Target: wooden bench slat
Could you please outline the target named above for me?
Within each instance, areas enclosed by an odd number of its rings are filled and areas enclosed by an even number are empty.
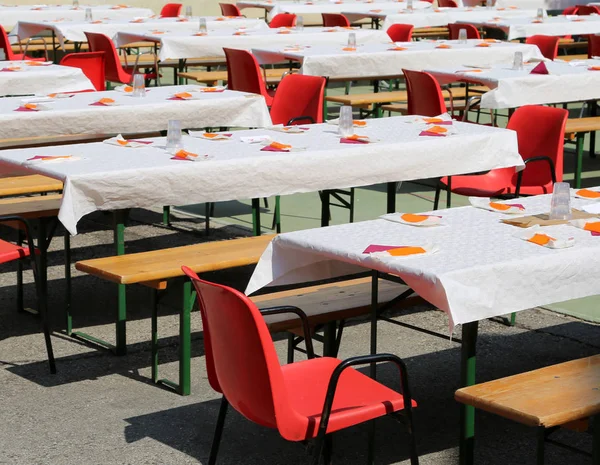
[[[543,426],[548,428],[595,415],[600,413],[600,355],[589,357],[555,365],[524,373],[460,389],[455,394],[455,400],[530,426]]]
[[[227,82],[227,70],[220,70],[218,71],[191,71],[178,73],[179,77],[203,83],[213,84],[219,81]],[[277,83],[281,81],[283,74],[289,70],[283,69],[266,69],[267,84]]]
[[[172,278],[182,276],[181,266],[186,265],[197,273],[202,273],[247,265],[256,264],[274,235],[267,235],[256,237],[248,237],[232,240],[211,242],[173,248],[88,260],[77,262],[75,266],[77,270],[120,284],[127,284],[144,283],[154,281],[152,287],[156,286],[158,281],[165,281]]]
[[[31,194],[35,194],[48,192],[59,191],[63,189],[63,183],[55,179],[41,175],[27,175],[25,176],[16,176],[4,178],[0,178],[0,197]]]
[[[62,200],[62,194],[54,194],[54,195],[30,197],[25,197],[0,199],[0,211],[2,215],[17,215],[26,218],[35,218],[57,216]]]
[[[600,130],[600,116],[595,117],[573,118],[568,118],[565,129],[565,134],[574,134],[582,132],[588,132]]]

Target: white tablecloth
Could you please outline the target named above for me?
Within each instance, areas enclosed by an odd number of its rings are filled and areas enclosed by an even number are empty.
[[[94,89],[94,86],[79,68],[67,67],[55,65],[43,66],[28,66],[24,61],[0,61],[0,96],[13,95],[28,95],[42,93],[77,91]],[[20,67],[21,71],[2,71],[3,68]]]
[[[526,59],[544,59],[536,46],[504,42],[493,44],[489,47],[476,47],[483,41],[469,40],[467,44],[460,44],[456,41],[426,41],[403,43],[397,44],[408,49],[403,51],[393,51],[389,49],[394,45],[389,43],[364,44],[355,52],[344,52],[341,46],[315,46],[299,51],[286,51],[282,47],[252,49],[259,61],[266,64],[292,60],[302,62],[301,72],[308,75],[325,76],[332,78],[354,77],[356,78],[369,77],[397,76],[402,74],[402,69],[420,70],[436,66],[450,66],[456,63],[475,63],[479,66],[488,66],[498,63],[512,64],[515,51],[521,51]],[[449,44],[451,49],[435,48],[442,43]]]
[[[407,13],[403,10],[398,10],[382,9],[380,12],[371,10],[368,14],[363,14],[362,17],[369,17],[379,19],[383,21],[383,29],[386,30],[393,24],[411,24],[417,28],[446,26],[448,24],[460,21],[467,22],[491,20],[496,17],[503,18],[511,18],[518,17],[535,18],[537,10],[514,9],[506,8],[488,10],[484,7],[474,7],[472,8],[439,8],[427,10],[422,10],[411,13]],[[355,20],[360,19],[357,15],[350,14],[349,16]]]
[[[75,94],[72,98],[61,98],[42,104],[52,109],[41,111],[13,111],[22,105],[22,98],[0,98],[0,138],[8,138],[17,134],[21,137],[49,136],[66,134],[137,133],[166,130],[168,119],[181,119],[182,127],[191,128],[214,127],[262,127],[272,125],[265,99],[260,95],[229,91],[218,93],[203,93],[201,99],[184,101],[167,100],[175,93],[199,87],[197,86],[164,86],[149,89],[144,98],[132,97],[116,91],[99,92]],[[103,97],[113,98],[120,105],[112,106],[89,106]]]
[[[509,40],[525,38],[535,35],[549,35],[554,36],[577,35],[595,34],[600,33],[600,16],[570,16],[562,16],[548,17],[541,23],[535,23],[533,18],[518,18],[502,19],[495,21],[468,21],[478,27],[491,27],[500,29],[506,33]]]
[[[516,134],[509,130],[464,123],[456,123],[458,134],[452,136],[451,142],[443,137],[427,137],[418,135],[422,129],[403,116],[368,120],[368,126],[360,129],[360,134],[380,140],[371,144],[341,144],[337,133],[337,127],[329,124],[313,125],[305,134],[288,134],[269,130],[237,131],[229,141],[211,141],[185,137],[185,149],[200,155],[210,155],[210,159],[197,162],[170,160],[171,156],[161,149],[151,147],[127,148],[100,143],[0,151],[0,166],[11,169],[23,167],[26,160],[36,155],[74,155],[82,158],[75,161],[54,162],[29,165],[29,170],[64,181],[63,200],[58,219],[74,235],[78,219],[92,211],[220,201],[281,195],[404,180],[419,179],[462,173],[476,172],[501,167],[522,166],[523,162],[518,153]],[[269,135],[278,142],[291,144],[300,150],[286,153],[261,151],[261,145],[241,143],[240,136]],[[164,145],[164,139],[155,139],[157,145]]]
[[[545,227],[543,231],[554,237],[558,235],[575,238],[576,243],[572,248],[552,250],[513,236],[522,229],[499,222],[507,215],[469,207],[438,211],[445,226],[425,228],[404,225],[381,219],[377,220],[281,234],[272,241],[259,262],[246,290],[250,294],[267,285],[288,284],[328,278],[371,269],[398,275],[422,297],[449,314],[450,326],[467,323],[547,304],[599,294],[600,282],[596,276],[600,263],[600,237],[591,236],[590,232],[565,225]],[[371,244],[396,246],[428,244],[435,244],[440,250],[434,254],[409,257],[388,257],[377,259],[362,252]],[[550,195],[517,200],[532,214],[547,213],[550,208]],[[577,207],[590,202],[574,199],[573,206]]]
[[[0,25],[9,30],[13,28],[19,21],[49,21],[56,20],[60,18],[83,21],[85,17],[85,8],[92,8],[93,19],[128,19],[136,17],[149,16],[153,14],[152,10],[147,8],[121,7],[114,5],[100,5],[92,6],[81,4],[78,9],[74,9],[71,4],[61,5],[43,5],[8,5],[0,6]]]
[[[311,1],[307,2],[275,1],[249,1],[237,2],[238,8],[259,8],[267,10],[271,18],[277,14],[286,12],[295,14],[300,16],[307,15],[319,15],[323,13],[340,13],[348,11],[355,12],[367,11],[374,9],[390,7],[390,3],[359,0],[345,0],[343,1]],[[416,10],[431,8],[431,3],[424,1],[415,1],[412,7]],[[407,2],[395,2],[396,9],[405,8]]]
[[[63,45],[63,41],[78,42],[87,42],[85,32],[102,33],[112,38],[120,31],[126,31],[130,32],[168,29],[180,32],[197,32],[199,27],[199,18],[188,19],[184,18],[153,18],[138,22],[131,22],[136,20],[106,20],[99,24],[68,20],[44,22],[38,22],[20,21],[10,35],[18,35],[21,40],[37,35],[46,30],[50,30],[54,32],[60,44]],[[259,29],[268,27],[264,20],[257,19],[214,17],[205,17],[209,29],[216,30],[222,28],[242,28]]]
[[[388,39],[387,33],[379,30],[365,29],[348,30],[341,28],[327,28],[316,27],[312,28],[305,28],[302,32],[292,31],[286,34],[287,29],[272,29],[250,30],[244,35],[234,35],[235,29],[223,29],[209,32],[208,36],[194,36],[189,33],[183,33],[169,32],[165,34],[137,33],[119,32],[115,40],[118,46],[141,40],[160,42],[161,46],[159,56],[160,60],[175,59],[187,59],[206,56],[224,56],[223,47],[229,48],[249,50],[254,48],[277,45],[284,46],[297,44],[314,46],[319,45],[346,45],[349,32],[355,32],[357,39],[357,43],[381,42]],[[324,31],[336,29],[333,33]]]
[[[436,77],[442,84],[462,80],[486,85],[492,89],[482,96],[481,104],[483,108],[499,109],[506,108],[516,108],[523,105],[532,104],[547,104],[600,99],[600,71],[591,71],[587,68],[592,65],[600,66],[600,60],[587,60],[568,63],[556,61],[544,63],[551,74],[547,75],[529,74],[535,64],[526,65],[522,71],[511,70],[511,66],[498,66],[478,72],[464,72],[469,70],[464,67],[437,68],[425,69]],[[572,66],[577,63],[584,66]]]

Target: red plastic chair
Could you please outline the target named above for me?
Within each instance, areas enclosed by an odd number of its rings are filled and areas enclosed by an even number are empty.
[[[597,6],[591,5],[577,5],[576,10],[576,15],[583,15],[600,14],[600,10]]]
[[[461,29],[465,29],[467,33],[467,39],[482,39],[478,30],[474,25],[470,24],[462,24],[454,23],[447,25],[449,32],[449,40],[458,40],[459,36],[459,32]]]
[[[561,14],[564,15],[573,15],[577,14],[578,7],[576,6],[569,6],[563,10]]]
[[[560,38],[556,36],[535,35],[527,38],[526,41],[527,44],[532,44],[537,46],[544,57],[553,60],[558,56],[558,47]]]
[[[273,17],[269,25],[270,28],[291,27],[296,26],[296,15],[288,13],[280,13]]]
[[[14,53],[11,46],[8,36],[5,29],[0,24],[0,49],[4,50],[5,59],[9,61],[18,61],[22,60],[37,61],[46,61],[48,57],[38,58],[33,58],[28,56],[24,53]]]
[[[263,95],[266,101],[268,106],[272,106],[273,98],[275,92],[267,89],[263,74],[257,60],[250,52],[243,50],[223,48],[226,57],[227,71],[227,87],[231,90],[241,91]]]
[[[405,78],[408,97],[408,106],[407,110],[409,115],[417,115],[429,117],[437,116],[447,112],[447,108],[438,82],[431,74],[424,72],[408,70],[402,70]]]
[[[600,56],[600,35],[591,34],[593,35],[587,35],[588,45],[588,58],[591,58],[595,56]]]
[[[324,93],[327,80],[323,77],[302,75],[298,74],[290,74],[283,78],[278,87],[272,102],[270,113],[273,124],[282,124],[286,125],[323,123],[323,111]]]
[[[458,8],[458,4],[453,0],[438,0],[438,5],[439,7],[452,8]]]
[[[105,68],[105,52],[82,52],[65,55],[59,65],[80,68],[84,74],[92,83],[96,91],[102,91],[106,90]]]
[[[125,67],[122,65],[115,47],[113,43],[109,37],[103,34],[97,33],[85,32],[87,39],[90,51],[95,52],[105,52],[105,77],[107,81],[127,84],[132,83],[133,75],[137,70],[137,66],[129,66]],[[145,80],[154,79],[158,81],[157,71],[154,73],[142,73]]]
[[[183,5],[184,4],[176,3],[166,3],[162,8],[160,12],[160,17],[164,18],[169,17],[177,17],[180,15]]]
[[[342,14],[322,13],[322,21],[324,27],[350,27],[351,25],[349,20]]]
[[[43,292],[39,281],[38,264],[36,258],[36,252],[30,232],[31,228],[27,220],[17,216],[0,216],[0,223],[5,223],[12,224],[19,227],[26,239],[27,245],[23,247],[0,239],[0,264],[29,259],[32,267],[34,276],[39,313],[41,318],[49,365],[51,373],[56,373],[56,366],[53,351],[47,314],[47,302],[46,297]],[[22,291],[19,287],[19,296],[17,300],[17,308],[22,311]],[[18,282],[22,282],[22,270],[20,264],[18,268],[19,277]]]
[[[481,175],[452,176],[450,183],[447,178],[442,178],[436,192],[434,209],[438,208],[441,187],[445,186],[448,197],[452,193],[468,196],[487,197],[534,195],[544,194],[552,192],[554,182],[561,182],[563,178],[563,159],[564,131],[568,115],[567,110],[557,108],[531,105],[516,109],[509,121],[507,128],[517,132],[519,152],[526,164],[526,168],[518,173],[515,168],[496,169]]]
[[[410,24],[394,24],[388,28],[386,32],[390,38],[394,42],[410,42],[412,39],[412,35],[414,28],[414,26]]]
[[[209,382],[212,388],[223,395],[208,464],[215,465],[227,409],[229,405],[254,423],[277,430],[284,439],[295,442],[315,439],[314,463],[318,464],[324,448],[327,463],[329,456],[329,434],[389,414],[397,415],[402,411],[407,420],[410,437],[411,465],[419,464],[412,426],[412,407],[416,406],[411,397],[406,366],[399,357],[389,354],[356,357],[343,361],[331,357],[313,358],[307,316],[297,307],[283,307],[260,310],[247,296],[231,288],[202,280],[190,269],[184,266],[182,270],[191,278],[197,292],[203,325],[206,364]],[[309,360],[281,366],[263,316],[279,313],[294,313],[300,317],[307,336]],[[392,362],[399,370],[402,394],[390,389],[356,370],[352,367],[376,362]]]
[[[238,5],[227,3],[219,3],[220,9],[221,7],[221,12],[223,16],[238,17],[242,16],[242,14],[240,10],[237,6]]]

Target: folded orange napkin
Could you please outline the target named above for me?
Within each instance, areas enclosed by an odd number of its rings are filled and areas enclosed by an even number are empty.
[[[265,146],[260,150],[263,151],[285,152],[289,152],[293,149],[292,145],[280,143],[275,141],[274,141],[269,144]]]
[[[356,47],[345,47],[341,49],[344,51],[353,52],[357,50]]]
[[[525,212],[525,208],[522,204],[518,203],[502,203],[491,201],[490,198],[470,197],[469,196],[469,200],[472,206],[490,211],[508,214],[520,214]]]
[[[568,223],[573,226],[590,232],[592,236],[600,236],[600,219],[581,219],[577,220],[573,220]]]
[[[600,199],[600,191],[597,191],[589,189],[581,189],[575,192],[575,197],[587,199]]]
[[[379,218],[389,221],[407,225],[422,227],[438,226],[442,224],[441,222],[442,218],[441,216],[437,215],[413,214],[411,213],[393,213],[389,214],[383,215]]]
[[[370,244],[363,252],[363,254],[369,254],[374,258],[382,258],[387,256],[398,257],[406,257],[414,255],[420,255],[437,252],[437,247],[431,245],[413,246],[393,246],[374,244]]]
[[[395,46],[388,49],[390,51],[404,51],[408,49],[405,47]]]
[[[182,161],[184,160],[191,161],[201,161],[209,159],[209,155],[208,154],[201,156],[197,154],[182,149],[178,151],[177,151],[171,159],[174,160],[178,160]]]
[[[113,98],[102,98],[97,101],[89,105],[96,106],[113,106],[118,105]]]
[[[519,231],[514,235],[526,241],[536,245],[551,249],[562,249],[572,247],[576,243],[574,237],[559,237],[554,234],[551,235],[543,232],[541,226],[529,228],[524,232]]]
[[[367,136],[365,136],[354,134],[347,137],[341,137],[340,140],[341,143],[348,143],[353,144],[351,143],[357,144],[355,143],[365,144],[370,143],[370,138]]]
[[[441,49],[448,49],[453,48],[450,45],[446,44],[439,44],[434,48]]]
[[[600,71],[600,66],[594,65],[589,67],[588,66],[588,70],[593,71]]]
[[[477,47],[490,47],[490,43],[488,42],[481,42],[475,45]]]

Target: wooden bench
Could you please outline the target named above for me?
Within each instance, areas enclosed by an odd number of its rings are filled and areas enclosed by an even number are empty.
[[[574,170],[574,185],[577,189],[581,187],[581,181],[584,143],[585,139],[585,135],[589,133],[591,135],[590,154],[593,158],[595,155],[594,151],[595,141],[595,132],[600,130],[600,116],[591,116],[593,117],[573,118],[568,118],[565,130],[565,138],[571,141],[575,139],[576,148],[576,152]]]
[[[10,216],[14,215],[23,217],[28,219],[32,219],[44,217],[53,217],[57,216],[62,200],[62,194],[53,194],[53,195],[30,197],[26,197],[8,198],[0,199],[0,211],[2,216]]]
[[[55,179],[41,175],[26,175],[24,176],[13,176],[4,178],[0,178],[0,197],[16,196],[23,195],[38,194],[62,191],[63,187],[63,183]]]
[[[191,338],[190,315],[194,302],[191,283],[181,271],[181,266],[186,265],[199,274],[243,266],[256,264],[265,249],[274,236],[249,237],[111,257],[81,261],[75,264],[77,270],[121,285],[140,284],[152,289],[152,381],[171,387],[184,396],[190,393]],[[366,313],[370,310],[370,285],[368,279],[345,283],[334,283],[258,296],[252,299],[263,308],[284,304],[298,306],[306,311],[313,326]],[[159,291],[166,290],[169,280],[183,278],[183,303],[180,316],[180,335],[179,384],[158,377],[158,307]],[[295,330],[298,326],[298,320],[292,316],[270,316],[268,321],[271,331]],[[125,344],[125,297],[119,300],[119,313],[121,320],[117,322],[117,344]],[[401,292],[397,284],[381,282],[382,289],[379,293],[380,301],[385,302]],[[107,344],[82,333],[71,334],[103,345]]]
[[[538,464],[543,464],[544,444],[549,433],[563,425],[595,417],[593,464],[600,464],[600,355],[559,364],[528,372],[456,390],[455,398],[459,402],[483,410],[538,429]]]
[[[227,70],[221,71],[196,71],[182,72],[178,73],[179,78],[183,78],[188,80],[192,80],[197,82],[204,83],[209,86],[213,86],[221,82],[224,84],[227,82]],[[267,85],[274,85],[280,82],[284,73],[288,71],[287,69],[265,69],[266,80],[265,81]]]

